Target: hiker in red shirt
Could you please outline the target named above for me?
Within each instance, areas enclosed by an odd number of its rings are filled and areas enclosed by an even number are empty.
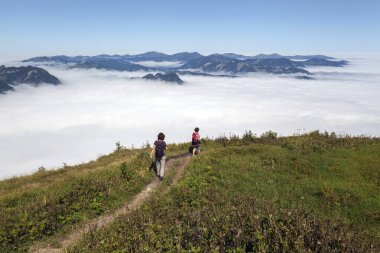
[[[193,148],[192,155],[194,156],[195,154],[199,154],[200,152],[200,145],[201,143],[200,138],[199,129],[197,126],[194,130],[193,134],[192,135],[192,144]]]

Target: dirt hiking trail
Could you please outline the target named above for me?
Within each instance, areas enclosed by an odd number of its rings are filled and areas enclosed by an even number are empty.
[[[63,253],[67,247],[74,245],[87,233],[91,230],[103,228],[112,222],[117,218],[139,208],[151,195],[160,183],[159,179],[156,176],[144,189],[121,207],[116,209],[110,213],[105,214],[85,224],[81,227],[73,231],[59,239],[59,248],[44,244],[42,245],[38,243],[30,248],[29,252],[34,253]],[[191,158],[190,154],[184,154],[171,157],[167,160],[165,174],[174,169],[176,170],[171,184],[176,184],[185,171],[185,169]]]

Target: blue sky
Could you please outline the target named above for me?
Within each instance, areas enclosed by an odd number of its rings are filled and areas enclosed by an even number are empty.
[[[139,53],[152,50],[170,53],[182,51],[198,51],[202,53],[233,52],[250,54],[261,53],[285,53],[380,52],[380,0],[272,0],[252,1],[238,0],[233,1],[195,0],[189,1],[175,0],[149,0],[129,1],[109,0],[105,1],[87,0],[0,0],[1,13],[0,18],[0,57],[23,55],[85,54],[90,55],[104,53],[114,54]]]

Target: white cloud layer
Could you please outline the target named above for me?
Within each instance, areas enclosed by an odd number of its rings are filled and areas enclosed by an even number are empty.
[[[43,86],[36,88],[28,86],[19,86],[15,92],[0,96],[0,178],[33,172],[40,166],[51,168],[61,167],[63,163],[74,164],[94,159],[99,155],[111,152],[114,148],[116,140],[130,148],[132,144],[139,147],[147,141],[153,142],[158,132],[162,131],[166,134],[168,142],[179,142],[190,141],[192,129],[199,125],[201,136],[214,136],[232,133],[240,134],[249,129],[259,134],[268,130],[273,130],[283,135],[287,135],[302,131],[320,130],[335,131],[339,133],[380,135],[380,62],[378,57],[371,59],[355,59],[350,66],[343,68],[315,68],[309,69],[316,73],[316,80],[299,80],[271,75],[252,75],[236,78],[188,76],[180,76],[186,83],[182,86],[154,81],[129,78],[144,76],[144,72],[124,72],[93,70],[85,70],[44,67],[51,73],[64,81],[62,86]]]

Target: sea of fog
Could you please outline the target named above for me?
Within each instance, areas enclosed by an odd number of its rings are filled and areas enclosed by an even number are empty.
[[[189,141],[194,127],[199,126],[201,136],[215,137],[229,133],[242,134],[247,129],[259,134],[269,130],[275,131],[282,135],[290,135],[315,130],[335,131],[339,134],[366,135],[380,136],[380,57],[347,58],[351,64],[345,68],[327,67],[308,68],[317,80],[300,80],[284,76],[252,74],[236,78],[218,77],[180,76],[185,82],[182,86],[156,81],[150,81],[138,78],[146,74],[142,72],[119,72],[115,71],[67,69],[63,67],[44,67],[52,74],[61,79],[64,85],[56,86],[43,85],[37,88],[25,85],[18,86],[16,91],[0,96],[0,178],[31,173],[41,166],[52,169],[62,167],[63,163],[71,165],[95,159],[100,155],[112,152],[117,141],[128,148],[139,147],[148,141],[152,143],[160,131],[164,132],[168,143]],[[159,64],[149,62],[150,66]]]

